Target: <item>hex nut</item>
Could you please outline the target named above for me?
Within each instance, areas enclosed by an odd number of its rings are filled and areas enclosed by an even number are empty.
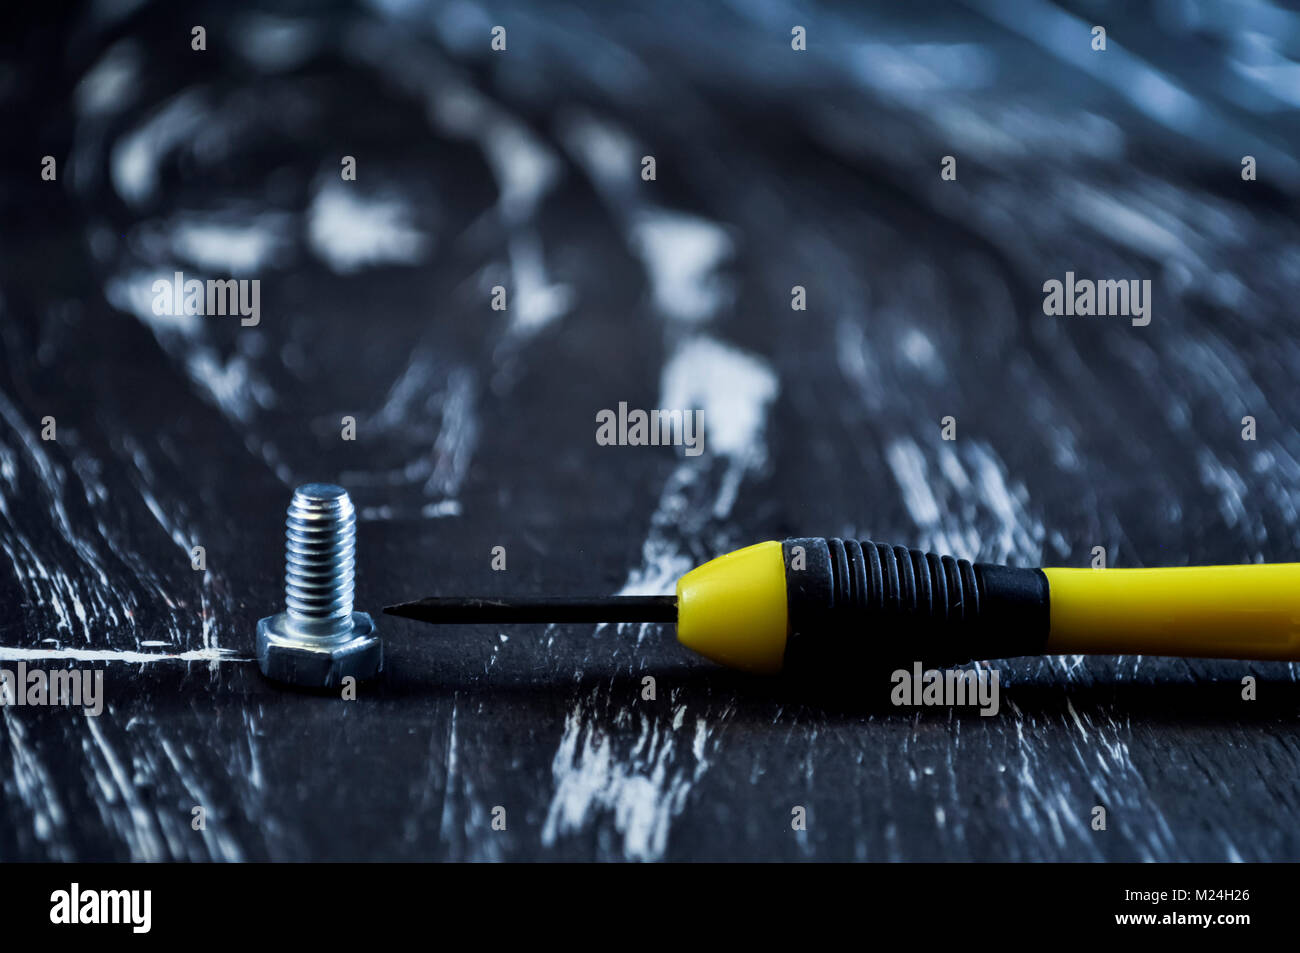
[[[374,622],[368,613],[353,612],[351,635],[338,639],[317,639],[294,632],[288,625],[287,612],[260,619],[257,626],[256,648],[259,667],[265,677],[306,688],[333,688],[341,684],[343,678],[350,676],[361,682],[382,672],[383,660],[382,642],[376,633]]]

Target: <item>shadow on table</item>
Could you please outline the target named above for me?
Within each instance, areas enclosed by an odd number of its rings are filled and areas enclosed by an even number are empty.
[[[1113,660],[1067,675],[1037,659],[999,662],[996,696],[970,679],[974,668],[939,670],[964,676],[965,704],[934,704],[923,688],[909,696],[891,670],[835,672],[818,678],[749,676],[696,660],[652,666],[636,671],[614,668],[618,659],[589,661],[579,669],[514,667],[486,670],[481,663],[429,664],[429,659],[393,653],[384,677],[358,688],[358,699],[406,707],[414,717],[448,699],[501,701],[511,708],[537,706],[539,714],[570,706],[575,698],[611,701],[613,710],[632,703],[722,714],[747,721],[770,724],[820,719],[833,724],[895,718],[933,724],[1004,719],[1062,718],[1161,725],[1214,726],[1292,721],[1300,711],[1300,686],[1283,664],[1149,661],[1149,669],[1119,672]],[[218,704],[240,698],[308,704],[340,698],[340,690],[310,691],[264,680],[253,662],[224,663],[214,676],[206,665],[154,664],[145,669],[112,667],[105,678],[111,705],[129,711],[138,703],[191,704],[205,696]],[[1255,677],[1253,701],[1243,698],[1243,676]],[[644,699],[649,677],[654,679],[655,699]]]
[[[589,670],[578,676],[495,677],[479,672],[467,678],[424,679],[393,673],[380,690],[387,700],[448,695],[556,700],[595,693],[615,699],[641,698],[647,675],[655,679],[656,700],[695,709],[728,709],[740,715],[770,721],[791,715],[839,721],[873,718],[920,719],[924,721],[981,720],[990,717],[1068,717],[1071,706],[1079,716],[1155,724],[1215,725],[1268,722],[1294,718],[1300,710],[1300,685],[1280,666],[1265,666],[1255,677],[1254,700],[1243,699],[1242,677],[1249,673],[1226,664],[1209,676],[1180,667],[1156,667],[1139,678],[1102,673],[1086,681],[1033,670],[1002,669],[995,697],[986,683],[983,693],[966,676],[967,705],[927,704],[923,688],[909,699],[891,670],[816,678],[750,676],[702,662],[666,665],[635,672]],[[994,697],[997,703],[994,716],[981,715]],[[970,674],[974,669],[938,670]]]

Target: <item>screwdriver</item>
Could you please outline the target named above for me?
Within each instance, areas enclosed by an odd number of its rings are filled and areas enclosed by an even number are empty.
[[[517,623],[676,622],[678,642],[717,663],[755,674],[822,672],[867,663],[918,662],[937,667],[1025,655],[1122,654],[1300,661],[1300,563],[1133,569],[1021,568],[964,560],[875,542],[809,537],[759,543],[713,559],[680,577],[675,595],[523,598],[433,597],[386,607],[385,613],[436,624]]]

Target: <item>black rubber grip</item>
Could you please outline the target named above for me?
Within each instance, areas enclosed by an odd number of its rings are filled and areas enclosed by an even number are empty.
[[[794,538],[783,541],[790,629],[785,658],[787,671],[862,661],[907,664],[918,661],[928,666],[961,664],[974,658],[999,658],[1042,653],[1045,649],[1050,623],[1048,580],[1041,570],[986,564],[868,541],[815,538]]]

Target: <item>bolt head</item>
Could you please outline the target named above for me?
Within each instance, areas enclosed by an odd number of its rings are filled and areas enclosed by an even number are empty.
[[[350,676],[361,682],[381,673],[383,660],[382,642],[376,633],[374,622],[368,613],[354,612],[351,636],[336,640],[314,639],[294,632],[288,624],[287,612],[260,619],[257,626],[256,646],[258,663],[263,675],[271,679],[307,688],[331,688],[339,686],[344,678]]]

